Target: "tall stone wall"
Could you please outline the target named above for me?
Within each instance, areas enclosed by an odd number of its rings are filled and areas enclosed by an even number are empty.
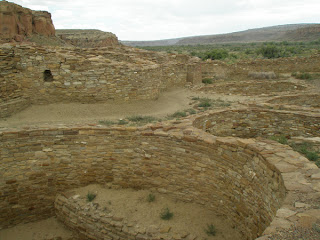
[[[280,206],[285,195],[285,191],[282,178],[279,171],[269,164],[264,155],[260,154],[258,145],[253,141],[240,140],[236,141],[222,138],[215,138],[196,129],[189,128],[184,130],[159,126],[155,128],[95,128],[91,127],[75,128],[58,128],[10,131],[0,132],[1,159],[0,166],[0,217],[1,227],[8,227],[20,223],[47,217],[54,214],[53,204],[56,194],[65,190],[94,183],[103,184],[109,182],[124,187],[148,189],[152,188],[180,200],[194,202],[204,205],[217,213],[228,217],[237,227],[246,239],[255,239],[270,223],[275,213]]]
[[[6,45],[0,46],[1,70],[0,94],[1,98],[0,107],[1,117],[6,117],[18,111],[31,104],[45,104],[63,102],[75,102],[90,103],[110,101],[131,101],[145,99],[156,99],[160,92],[173,87],[182,86],[188,81],[198,83],[202,73],[190,77],[189,72],[194,70],[189,67],[198,63],[188,61],[189,57],[176,55],[160,54],[126,47],[92,48],[88,49],[74,48],[51,48],[37,47],[30,45]]]

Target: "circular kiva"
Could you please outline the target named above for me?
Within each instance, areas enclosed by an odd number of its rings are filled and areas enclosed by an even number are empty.
[[[36,220],[54,215],[54,203],[56,195],[67,190],[93,183],[104,184],[109,182],[126,188],[155,189],[177,199],[201,204],[221,215],[227,216],[234,224],[245,239],[254,239],[262,235],[275,233],[279,228],[287,228],[299,221],[302,210],[294,207],[298,194],[320,194],[319,180],[314,182],[314,176],[319,176],[319,169],[313,164],[290,148],[268,140],[262,140],[216,137],[190,126],[189,120],[184,121],[160,124],[155,126],[137,128],[131,127],[114,127],[108,128],[100,126],[72,127],[63,126],[40,129],[3,130],[0,134],[0,147],[1,151],[0,174],[1,211],[0,216],[1,229],[21,223]],[[97,239],[101,239],[101,231],[90,227],[90,231],[83,230]],[[113,234],[120,236],[127,235],[124,228]],[[98,224],[99,219],[94,219],[91,224]],[[295,215],[295,218],[287,218]]]
[[[301,95],[294,95],[282,96],[274,98],[266,102],[268,103],[286,105],[294,105],[299,106],[316,108],[320,108],[320,94],[305,94]]]
[[[275,81],[240,81],[242,82],[218,83],[208,86],[206,86],[200,89],[200,91],[207,92],[212,93],[210,92],[219,93],[230,94],[243,95],[247,95],[249,96],[254,95],[267,94],[265,93],[272,94],[282,92],[298,92],[302,90],[306,89],[306,87],[302,85],[290,82],[282,81],[283,82]]]
[[[275,135],[283,135],[289,137],[297,136],[310,137],[320,137],[320,113],[312,113],[288,111],[273,110],[254,108],[245,108],[243,109],[232,109],[207,113],[195,119],[193,123],[193,126],[217,136],[234,136],[243,138],[268,137]]]

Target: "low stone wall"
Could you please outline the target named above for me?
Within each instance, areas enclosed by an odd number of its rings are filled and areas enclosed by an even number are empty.
[[[244,138],[252,138],[260,136],[265,137],[269,137],[275,135],[296,136],[313,137],[320,136],[320,113],[309,113],[261,109],[247,108],[245,109],[239,109],[211,112],[195,119],[193,125],[198,128],[217,136],[234,136]]]
[[[217,81],[211,84],[200,89],[200,91],[212,93],[233,94],[238,95],[242,95],[251,96],[264,94],[265,95],[272,95],[277,94],[280,92],[298,92],[306,89],[306,87],[301,84],[298,84],[290,82],[285,81],[263,80],[252,80],[250,81],[239,81],[225,82]]]
[[[93,183],[103,183],[112,182],[123,187],[148,189],[154,188],[177,199],[202,204],[222,215],[227,216],[247,239],[253,239],[262,233],[272,220],[275,213],[280,206],[285,195],[285,190],[280,172],[267,161],[265,155],[261,153],[260,144],[252,140],[240,140],[225,138],[215,138],[199,130],[189,127],[179,128],[173,124],[172,126],[157,126],[150,128],[96,128],[92,127],[74,128],[57,128],[30,130],[8,131],[0,133],[1,162],[0,171],[1,178],[0,183],[0,220],[2,228],[47,217],[55,214],[53,204],[56,193]]]
[[[203,71],[203,76],[207,78],[213,78],[218,79],[222,78],[235,79],[247,79],[249,72],[274,72],[277,74],[297,72],[319,72],[320,56],[319,53],[313,55],[309,57],[294,57],[271,59],[256,59],[242,60],[233,64],[227,64],[221,61],[208,61],[202,65]]]
[[[291,105],[295,105],[299,106],[316,108],[320,108],[320,94],[305,94],[301,95],[292,95],[277,97],[268,101],[268,103],[276,104]]]

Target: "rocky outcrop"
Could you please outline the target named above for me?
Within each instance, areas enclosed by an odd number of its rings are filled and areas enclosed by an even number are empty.
[[[51,19],[51,14],[47,12],[43,11],[33,11],[29,9],[16,4],[5,1],[0,1],[0,36],[1,40],[6,41],[11,41],[13,40],[18,41],[22,41],[33,34],[37,34],[42,35],[48,37],[55,36],[55,29]]]
[[[58,30],[56,31],[56,35],[69,44],[79,47],[89,47],[87,48],[101,47],[114,46],[119,45],[118,39],[115,34],[109,32],[105,32],[98,30],[69,30],[65,29],[67,30]]]

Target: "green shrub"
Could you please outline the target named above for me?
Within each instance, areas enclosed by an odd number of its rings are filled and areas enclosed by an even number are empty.
[[[134,122],[149,123],[156,121],[157,121],[157,118],[150,116],[143,116],[137,115],[135,116],[131,116],[127,118],[130,121]]]
[[[177,118],[186,117],[187,115],[188,114],[184,111],[178,111],[169,116],[169,118]]]
[[[184,111],[188,112],[190,115],[196,114],[196,110],[191,108]]]
[[[319,157],[318,153],[309,151],[304,155],[311,161],[316,161],[320,158]]]
[[[200,103],[196,106],[201,107],[207,108],[212,106],[211,99],[207,98],[201,98],[200,101]]]
[[[174,214],[171,212],[170,212],[169,208],[164,208],[166,209],[163,209],[160,215],[161,219],[166,220],[170,220],[173,216]]]
[[[273,136],[269,138],[280,143],[281,144],[288,144],[288,141],[286,137],[282,135],[278,135],[280,136]]]
[[[310,73],[306,73],[302,72],[304,73],[296,73],[293,75],[292,73],[292,76],[296,77],[298,79],[304,80],[308,80],[312,79],[312,75]]]
[[[221,60],[226,59],[229,55],[228,51],[224,49],[214,49],[209,52],[206,52],[204,55],[203,60],[209,59],[214,60]]]
[[[258,54],[262,54],[263,57],[271,59],[271,58],[275,58],[286,57],[285,51],[281,48],[275,45],[266,45],[268,46],[264,46],[258,49]]]
[[[98,122],[100,123],[100,124],[108,126],[118,124],[116,122],[109,120],[102,120]]]
[[[154,202],[155,200],[155,195],[151,193],[147,196],[147,201],[150,202]]]
[[[215,236],[216,234],[216,229],[214,225],[212,224],[209,225],[208,223],[206,230],[205,228],[205,233],[206,231],[207,235],[211,236]]]
[[[92,202],[96,197],[96,194],[88,192],[87,195],[87,200],[88,202]]]
[[[212,84],[213,82],[213,80],[209,78],[206,78],[202,80],[202,83],[207,84]]]
[[[124,125],[129,124],[127,123],[129,122],[124,119],[119,119],[118,123],[116,124],[120,125]]]

